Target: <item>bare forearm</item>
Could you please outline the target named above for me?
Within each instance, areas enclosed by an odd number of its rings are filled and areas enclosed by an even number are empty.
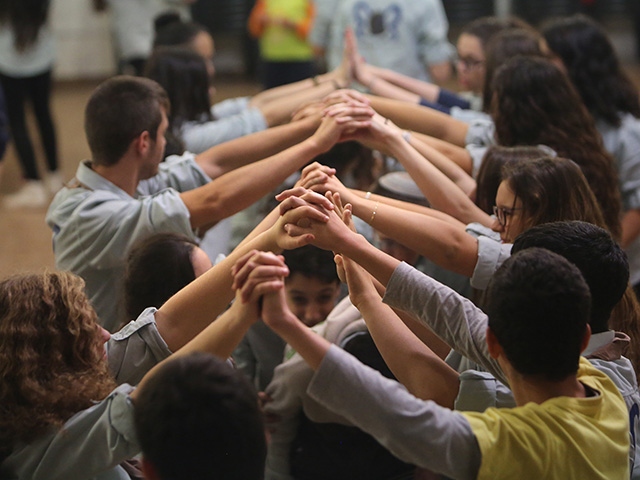
[[[449,270],[471,277],[477,261],[477,240],[465,232],[464,228],[435,218],[396,208],[386,204],[373,202],[366,200],[362,200],[354,204],[353,213],[384,234],[419,253],[440,266]],[[379,279],[386,286],[386,281]]]
[[[453,408],[453,404],[457,394],[458,378],[457,373],[447,365],[401,321],[391,308],[386,305],[378,298],[368,302],[360,303],[358,307],[378,348],[386,363],[399,381],[415,396],[427,400],[433,400],[443,406]]]
[[[414,93],[431,102],[436,102],[440,91],[440,87],[434,84],[416,79],[399,73],[392,70],[372,66],[368,65],[374,75],[407,91]]]
[[[306,119],[258,132],[214,146],[196,157],[196,161],[210,177],[214,179],[237,168],[244,166],[256,161],[273,155],[309,137],[316,129],[318,125],[318,120],[311,118]]]
[[[221,220],[246,208],[280,185],[287,177],[313,159],[320,151],[310,138],[301,143],[293,146],[273,156],[231,171],[200,188],[182,193],[181,197],[191,214],[191,224],[195,228],[201,225]]]
[[[175,352],[191,340],[202,331],[224,311],[233,297],[231,268],[235,262],[252,249],[277,251],[278,247],[267,233],[262,233],[250,241],[237,247],[224,259],[170,298],[158,311],[156,315],[157,328],[170,349]]]
[[[465,192],[447,175],[445,171],[456,178],[466,181],[475,189],[475,181],[464,172],[460,168],[434,149],[414,139],[410,146],[401,139],[395,139],[391,145],[391,150],[394,155],[403,165],[428,200],[432,207],[450,215],[465,223],[478,222],[488,227],[493,223],[491,217],[477,207]]]
[[[465,147],[465,140],[468,129],[468,125],[463,122],[456,120],[445,114],[423,106],[409,104],[395,100],[369,95],[371,106],[381,115],[390,119],[395,123],[402,128],[430,135],[462,147]]]
[[[468,175],[472,175],[473,163],[470,154],[466,149],[460,146],[454,145],[446,141],[418,132],[411,132],[412,138],[416,138],[420,141],[430,146],[445,156],[458,166]]]
[[[324,97],[338,88],[340,88],[340,84],[333,82],[326,82],[294,92],[276,100],[264,104],[260,108],[266,121],[269,126],[278,125],[290,121],[292,113],[300,106],[311,101],[318,100]]]

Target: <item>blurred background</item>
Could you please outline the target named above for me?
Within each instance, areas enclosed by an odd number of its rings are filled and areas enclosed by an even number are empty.
[[[72,177],[79,161],[89,156],[82,125],[84,104],[95,86],[107,77],[115,74],[117,61],[111,36],[109,11],[95,12],[91,0],[52,0],[51,23],[57,44],[52,109],[58,131],[61,168],[66,180]],[[550,17],[584,12],[591,15],[605,26],[624,64],[640,87],[638,22],[634,0],[443,0],[450,25],[449,38],[454,43],[462,26],[479,16],[515,14],[536,25]],[[253,5],[253,0],[198,0],[190,6],[193,20],[205,25],[212,33],[217,46],[215,55],[217,101],[230,97],[255,94],[261,88],[257,78],[259,56],[256,42],[248,36],[246,28],[247,17]],[[0,208],[0,276],[23,271],[37,271],[54,266],[51,244],[51,233],[44,223],[45,209],[7,211]],[[11,193],[19,182],[20,174],[13,146],[9,145],[4,161],[5,167],[0,183],[0,194]],[[36,154],[42,162],[41,152]]]

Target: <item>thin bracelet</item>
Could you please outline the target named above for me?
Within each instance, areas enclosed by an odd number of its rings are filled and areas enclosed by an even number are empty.
[[[320,82],[318,77],[317,75],[313,77],[312,78],[312,79],[314,86],[319,86],[320,84]]]
[[[370,219],[368,223],[370,224],[368,225],[372,225],[374,220],[375,220],[376,215],[379,204],[379,202],[376,202]]]
[[[369,199],[371,197],[372,193],[371,191],[367,191],[364,197],[365,199]]]

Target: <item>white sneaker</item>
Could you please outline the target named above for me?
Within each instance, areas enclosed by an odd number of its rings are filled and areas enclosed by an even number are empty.
[[[41,208],[47,206],[49,202],[49,196],[43,182],[38,180],[27,180],[23,187],[15,193],[6,196],[3,200],[3,206],[8,209],[31,208]]]
[[[50,196],[54,195],[63,187],[64,183],[62,174],[59,170],[53,171],[55,172],[50,172],[45,178],[45,182],[46,188]]]

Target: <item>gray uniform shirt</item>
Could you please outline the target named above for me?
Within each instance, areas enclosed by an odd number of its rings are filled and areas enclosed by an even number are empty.
[[[86,291],[104,327],[112,332],[124,318],[122,283],[126,256],[133,243],[157,233],[174,232],[195,238],[190,223],[190,213],[180,197],[179,193],[207,184],[211,180],[195,161],[192,153],[181,156],[172,156],[160,165],[159,173],[150,179],[141,181],[134,198],[95,172],[85,163],[80,163],[75,178],[56,195],[47,212],[46,221],[53,232],[53,247],[57,269],[70,271],[82,277],[86,283]]]
[[[508,385],[507,380],[497,362],[490,357],[486,343],[487,315],[468,300],[445,286],[416,270],[406,263],[401,263],[396,269],[389,280],[383,301],[388,305],[407,311],[461,354],[480,365],[501,382]],[[613,343],[615,337],[613,332],[606,332],[593,335],[587,347],[583,353],[595,367],[607,375],[614,383],[622,395],[630,413],[631,432],[630,458],[632,478],[640,478],[640,452],[638,434],[640,407],[640,394],[636,377],[630,361],[619,355],[604,359],[599,356],[593,356],[604,346]],[[491,406],[511,406],[503,387],[490,379],[485,373],[470,374],[461,376],[460,394],[456,403],[456,407],[481,411]],[[477,394],[477,398],[471,398],[469,394]]]
[[[118,464],[138,454],[139,448],[133,425],[133,406],[128,396],[135,388],[128,384],[137,384],[148,371],[172,353],[158,332],[155,321],[156,308],[147,308],[136,320],[132,321],[112,336],[105,346],[110,370],[118,383],[122,384],[105,399],[88,409],[79,412],[67,421],[61,429],[53,431],[31,443],[18,445],[0,468],[0,478],[38,479],[49,480],[61,479],[68,480],[129,480],[129,476]]]
[[[377,440],[399,458],[407,462],[456,479],[475,479],[481,463],[481,453],[475,436],[466,418],[460,413],[438,406],[435,402],[421,400],[413,396],[399,383],[386,378],[376,371],[362,364],[349,354],[332,345],[310,383],[307,393],[313,398],[347,419],[355,425],[374,436]]]
[[[240,97],[226,100],[216,104],[210,109],[215,120],[204,122],[186,122],[181,128],[181,136],[187,150],[194,153],[201,153],[215,145],[266,129],[268,126],[262,113],[258,108],[249,106],[250,97]]]

